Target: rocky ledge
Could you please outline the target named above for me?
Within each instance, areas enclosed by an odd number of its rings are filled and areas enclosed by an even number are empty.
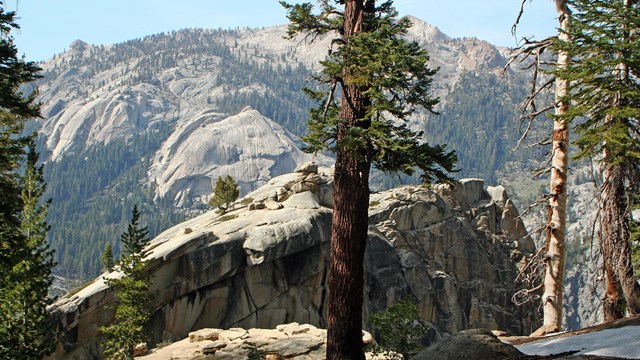
[[[148,327],[153,344],[181,340],[191,332],[205,328],[275,328],[280,324],[298,322],[323,328],[325,324],[326,277],[331,221],[332,187],[330,170],[307,164],[298,168],[297,172],[272,179],[269,183],[238,201],[232,210],[223,215],[211,211],[165,231],[149,243],[149,271],[153,277],[154,313]],[[372,195],[369,207],[369,233],[365,262],[364,319],[407,296],[417,300],[421,318],[440,332],[453,333],[470,328],[502,329],[513,335],[528,333],[539,326],[536,305],[515,306],[510,299],[517,290],[518,265],[535,251],[515,208],[502,187],[484,188],[483,180],[465,179],[454,185],[406,186]],[[122,276],[114,271],[101,276],[83,289],[56,302],[51,309],[57,320],[59,332],[58,347],[52,358],[89,359],[99,355],[101,338],[97,328],[111,321],[114,292],[105,285],[105,278]],[[364,329],[371,328],[365,319]]]
[[[290,323],[279,325],[274,329],[250,329],[234,328],[226,330],[220,329],[203,329],[190,333],[188,338],[154,350],[149,354],[140,358],[140,360],[189,359],[201,359],[214,354],[216,359],[249,359],[253,353],[263,359],[278,359],[293,358],[301,360],[317,360],[325,358],[326,350],[326,331],[307,324]],[[373,345],[373,337],[367,332],[363,332],[363,346]],[[370,351],[367,355],[367,359],[377,359]]]

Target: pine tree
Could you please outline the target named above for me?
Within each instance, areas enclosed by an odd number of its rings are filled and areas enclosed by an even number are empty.
[[[305,90],[319,105],[310,111],[309,132],[304,138],[311,153],[328,149],[336,153],[333,212],[327,300],[327,359],[364,359],[361,336],[364,275],[363,262],[368,229],[369,175],[371,166],[386,171],[412,173],[418,168],[423,171],[424,180],[450,180],[446,171],[452,171],[457,157],[442,146],[431,146],[421,142],[423,134],[411,131],[406,122],[418,106],[431,111],[438,100],[428,94],[435,71],[427,67],[428,55],[417,43],[406,41],[403,37],[412,23],[406,18],[398,19],[392,1],[384,1],[378,5],[372,0],[352,0],[334,1],[340,8],[333,6],[329,0],[318,1],[320,13],[315,15],[313,3],[291,4],[281,1],[291,22],[288,33],[291,38],[301,33],[311,40],[324,35],[335,36],[329,56],[321,63],[323,71],[317,78],[320,87]]]
[[[152,298],[149,290],[151,283],[151,277],[145,272],[146,264],[144,247],[149,243],[147,227],[140,227],[139,223],[140,213],[136,205],[134,206],[131,220],[126,231],[121,236],[123,255],[116,265],[122,273],[122,278],[107,278],[107,283],[113,290],[117,292],[116,297],[115,313],[113,323],[101,328],[102,333],[108,337],[104,345],[104,354],[106,359],[115,360],[133,359],[133,348],[138,344],[146,342],[148,337],[144,329],[152,313],[151,302]]]
[[[108,272],[112,271],[115,264],[114,261],[114,257],[112,247],[110,242],[107,242],[105,245],[102,256],[101,257],[101,264],[103,267],[103,271]]]
[[[19,257],[3,280],[0,295],[0,359],[40,359],[54,350],[53,334],[54,332],[52,320],[45,307],[51,302],[47,295],[52,282],[51,270],[55,265],[53,258],[53,251],[50,250],[45,236],[49,228],[45,219],[50,201],[41,202],[45,187],[42,166],[37,166],[38,155],[35,151],[35,147],[32,141],[29,148],[21,195],[23,206],[20,226],[23,243],[21,248],[13,252]]]
[[[212,199],[210,200],[209,205],[219,208],[220,213],[225,213],[233,202],[238,199],[239,195],[239,190],[238,185],[235,181],[229,174],[224,177],[219,177],[216,182]]]
[[[38,78],[39,67],[19,57],[10,32],[19,28],[15,20],[15,12],[5,12],[5,1],[0,1],[0,230],[0,359],[40,359],[53,350],[53,329],[46,307],[49,303],[48,289],[52,282],[51,271],[54,264],[46,239],[47,225],[45,219],[49,202],[40,202],[45,188],[42,175],[42,168],[36,166],[37,156],[33,144],[33,136],[23,136],[24,122],[39,115],[39,107],[33,102],[36,92],[24,94],[20,87]]]
[[[640,313],[640,288],[633,273],[631,257],[629,222],[631,189],[637,187],[640,170],[640,84],[637,77],[640,72],[640,39],[637,34],[640,24],[640,7],[636,0],[571,0],[567,3],[574,9],[572,25],[566,33],[572,42],[557,42],[553,45],[557,51],[565,51],[571,54],[573,61],[569,67],[556,69],[555,76],[572,82],[572,92],[564,99],[574,104],[561,119],[568,122],[575,121],[577,137],[575,143],[579,149],[578,158],[598,159],[603,169],[601,228],[607,286],[607,293],[604,300],[605,320],[613,320],[624,316],[626,306],[631,313]]]
[[[5,2],[0,0],[0,65],[0,121],[0,278],[5,278],[6,274],[19,259],[12,251],[23,248],[23,240],[20,231],[20,213],[22,206],[20,196],[21,190],[19,168],[24,159],[25,149],[29,142],[29,138],[22,135],[25,120],[39,116],[39,107],[33,103],[36,94],[23,94],[20,90],[20,86],[34,81],[40,76],[36,73],[40,70],[33,62],[26,62],[17,56],[17,51],[10,32],[20,28],[15,21],[15,12],[5,12]]]

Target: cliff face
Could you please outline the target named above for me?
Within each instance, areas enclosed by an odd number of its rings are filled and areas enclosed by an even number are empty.
[[[157,196],[161,198],[169,197],[176,205],[186,206],[195,203],[207,203],[213,191],[215,180],[221,176],[230,175],[239,183],[241,193],[247,193],[262,185],[275,176],[292,172],[298,165],[310,160],[315,156],[303,152],[300,148],[296,136],[271,120],[266,118],[257,111],[247,107],[240,113],[229,117],[209,111],[204,112],[193,119],[179,123],[174,131],[155,154],[149,172],[149,178],[156,186]],[[330,158],[319,154],[315,159],[324,164],[332,163]]]
[[[191,331],[207,327],[220,328],[243,327],[275,328],[278,324],[297,322],[323,327],[325,323],[326,270],[331,219],[331,176],[310,166],[296,173],[280,176],[236,203],[235,209],[222,216],[212,211],[168,230],[151,241],[149,258],[155,296],[155,312],[148,328],[155,342],[182,339]],[[414,185],[372,195],[369,216],[369,236],[366,258],[365,318],[404,297],[411,296],[418,300],[421,316],[442,331],[455,332],[472,327],[498,328],[513,334],[528,333],[538,325],[535,304],[516,308],[511,302],[511,295],[515,292],[518,261],[535,249],[502,188],[492,188],[485,192],[482,180],[464,180],[455,186],[437,186],[432,190]],[[104,277],[119,276],[110,272],[102,276],[73,296],[59,300],[52,309],[57,318],[62,339],[53,358],[86,359],[98,354],[99,336],[96,329],[110,320],[111,312],[106,308],[113,300],[113,294],[104,283]]]

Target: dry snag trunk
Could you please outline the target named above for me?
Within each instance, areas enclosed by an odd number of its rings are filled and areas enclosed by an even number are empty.
[[[545,226],[546,240],[541,260],[544,264],[544,277],[540,285],[545,289],[542,295],[543,325],[533,333],[538,336],[560,330],[562,323],[566,224],[567,210],[567,182],[569,159],[569,129],[566,115],[569,109],[570,81],[554,75],[551,79],[544,80],[542,85],[538,84],[540,74],[554,73],[559,69],[567,69],[571,64],[571,57],[568,51],[557,50],[557,60],[551,65],[541,58],[542,53],[553,46],[554,41],[552,37],[541,41],[533,41],[523,37],[524,44],[517,49],[515,55],[512,55],[510,63],[519,59],[523,63],[526,59],[535,58],[524,68],[532,70],[532,86],[529,94],[523,103],[523,112],[522,121],[528,120],[528,124],[521,138],[518,142],[518,146],[529,134],[533,121],[553,108],[555,112],[553,120],[553,131],[550,138],[551,148],[550,168],[539,172],[536,176],[550,172],[549,192],[544,198],[547,203],[547,217]],[[558,41],[567,43],[571,40],[568,34],[572,14],[565,0],[554,0],[559,22]],[[539,109],[536,104],[537,100],[544,91],[550,89],[555,83],[555,100],[553,104]],[[514,35],[523,13],[526,0],[522,0],[518,16],[512,28],[512,34]],[[525,296],[532,293],[540,287],[523,290]],[[548,141],[544,140],[536,145],[547,145]],[[546,69],[547,64],[554,70]]]
[[[552,162],[547,224],[546,251],[545,261],[546,265],[544,281],[543,306],[544,317],[542,330],[546,333],[559,331],[562,324],[562,315],[564,276],[565,238],[567,203],[567,176],[569,160],[569,132],[567,122],[559,118],[568,111],[569,103],[564,99],[570,92],[570,83],[564,79],[556,78],[555,109],[555,115],[552,138]],[[566,32],[570,25],[570,17],[571,13],[564,0],[555,0],[560,26],[559,40],[564,41],[570,41]],[[556,67],[568,67],[571,60],[568,52],[559,52]]]

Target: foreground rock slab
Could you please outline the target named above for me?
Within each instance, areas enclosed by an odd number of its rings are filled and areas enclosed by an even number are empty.
[[[581,351],[585,348],[585,339],[580,339],[581,334],[565,338],[564,344],[556,339],[535,342],[530,344],[516,347],[502,341],[491,332],[484,329],[475,329],[463,331],[455,335],[441,340],[416,355],[412,360],[430,360],[434,359],[445,360],[485,360],[489,359],[514,360],[556,359],[561,360],[594,359],[606,360],[621,359],[636,359],[640,358],[633,355],[638,353],[638,332],[632,327],[627,327],[626,332],[630,334],[635,332],[635,339],[629,344],[623,339],[618,339],[625,343],[614,341],[600,347],[608,347],[605,351],[597,352]],[[586,341],[604,342],[596,340],[602,334],[596,333],[590,333],[594,337]],[[582,347],[575,346],[582,343]]]
[[[326,348],[326,330],[307,324],[289,323],[291,324],[278,325],[276,329],[253,329],[245,330],[236,328],[227,330],[213,329],[204,329],[190,334],[189,338],[154,350],[148,355],[137,359],[148,360],[181,359],[185,360],[208,359],[247,359],[253,356],[258,356],[263,359],[285,359],[318,360],[325,358]],[[367,342],[372,336],[368,333],[363,331],[363,343]],[[368,352],[367,359],[383,359],[383,357],[376,357]],[[213,341],[210,334],[219,334],[220,339]],[[225,333],[235,335],[231,337],[224,338]],[[236,337],[237,333],[242,335]]]
[[[507,340],[515,345],[517,349],[526,354],[544,356],[570,351],[575,352],[574,358],[597,359],[611,358],[622,359],[640,359],[640,316],[636,315],[627,318],[574,331],[560,333],[539,338],[516,338]]]

